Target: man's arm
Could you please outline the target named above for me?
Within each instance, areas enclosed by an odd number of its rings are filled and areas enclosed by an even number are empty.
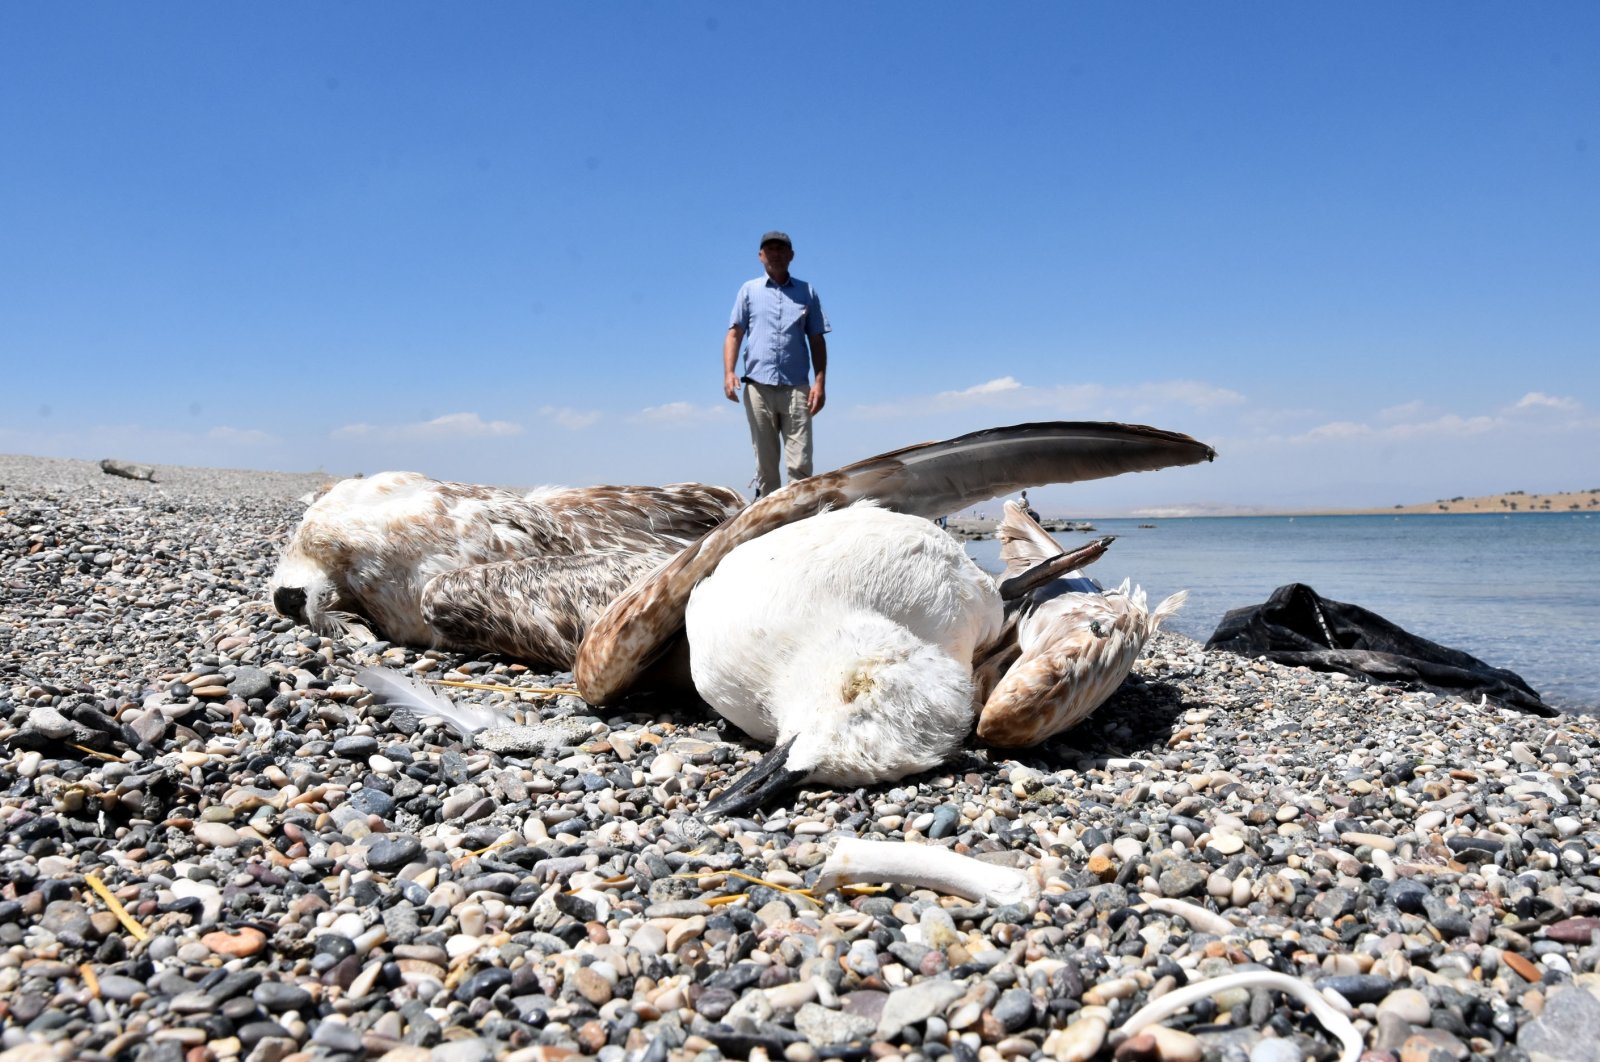
[[[736,324],[730,327],[725,337],[723,355],[724,377],[724,394],[731,401],[739,401],[738,391],[739,381],[736,372],[737,357],[745,332],[744,328]]]
[[[810,349],[814,380],[809,392],[807,405],[810,415],[815,416],[823,409],[826,400],[825,387],[825,380],[827,361],[827,348],[824,334],[818,333],[807,337]]]

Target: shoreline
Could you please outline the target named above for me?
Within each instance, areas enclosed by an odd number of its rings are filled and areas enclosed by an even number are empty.
[[[858,791],[801,786],[753,820],[704,821],[699,809],[763,749],[687,701],[645,698],[604,711],[547,691],[571,681],[500,658],[324,639],[274,614],[263,593],[307,477],[208,472],[151,484],[0,458],[0,983],[1,1051],[98,1060],[171,1057],[309,1062],[310,1058],[697,1060],[752,1056],[807,1062],[881,1041],[907,1062],[1065,1055],[1109,1058],[1124,1019],[1179,984],[1264,969],[1291,976],[1347,1017],[1372,1057],[1523,1058],[1577,1041],[1600,964],[1600,719],[1527,717],[1480,704],[1211,652],[1178,635],[1157,634],[1127,682],[1085,725],[1035,749],[972,748],[935,772]],[[880,893],[803,896],[836,838],[930,845],[1028,870],[1042,891],[1020,905],[958,900],[901,885]],[[1165,1024],[1161,1057],[1324,1055],[1336,1041],[1287,996],[1245,987]],[[516,749],[490,752],[375,704],[352,676],[366,664],[488,688],[445,690],[528,724]]]
[[[1437,516],[1442,515],[1494,517],[1525,516],[1587,516],[1600,515],[1600,508],[1594,511],[1532,510],[1504,511],[1453,510],[1449,511],[1410,509],[1403,511],[1395,509],[1354,509],[1344,510],[1205,512],[1082,517],[1069,519],[1045,517],[1041,522],[1050,533],[1095,533],[1097,521],[1137,522],[1141,527],[1154,527],[1164,520],[1185,519],[1199,520],[1329,518],[1371,516]],[[951,518],[947,529],[961,541],[992,540],[999,521]]]

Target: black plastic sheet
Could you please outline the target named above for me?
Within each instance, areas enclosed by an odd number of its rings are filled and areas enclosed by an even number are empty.
[[[1264,603],[1227,612],[1206,644],[1206,649],[1221,649],[1250,657],[1263,657],[1285,665],[1340,672],[1376,682],[1418,685],[1449,694],[1475,698],[1482,696],[1503,707],[1547,717],[1558,714],[1517,673],[1490,665],[1466,653],[1440,645],[1410,633],[1377,614],[1356,605],[1324,599],[1306,584],[1294,583],[1277,588]]]

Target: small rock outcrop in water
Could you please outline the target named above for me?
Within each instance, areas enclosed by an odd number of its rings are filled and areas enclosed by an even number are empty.
[[[1547,717],[1557,714],[1518,674],[1486,663],[1470,655],[1409,633],[1381,616],[1359,606],[1322,598],[1309,585],[1294,583],[1277,588],[1263,604],[1232,610],[1225,614],[1205,646],[1251,657],[1264,656],[1280,664],[1347,673],[1377,681],[1413,683],[1460,696],[1485,697],[1503,706]]]
[[[100,461],[100,467],[104,473],[124,478],[149,482],[155,482],[155,470],[152,466],[136,464],[108,458]]]

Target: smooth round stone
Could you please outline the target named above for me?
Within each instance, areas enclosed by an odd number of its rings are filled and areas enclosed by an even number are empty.
[[[936,839],[943,838],[954,833],[960,820],[960,810],[952,805],[940,805],[933,813],[933,817],[927,827],[926,833],[929,838]]]
[[[1034,1008],[1032,996],[1026,989],[1014,988],[1004,992],[994,1004],[992,1012],[994,1017],[1007,1032],[1017,1032],[1032,1023],[1034,1016]]]
[[[221,848],[231,848],[237,846],[241,839],[240,834],[233,827],[221,822],[202,821],[195,824],[193,828],[193,836],[199,841],[209,846]]]
[[[1302,1052],[1293,1041],[1274,1037],[1260,1041],[1250,1052],[1249,1062],[1302,1062]]]
[[[392,873],[421,858],[423,849],[421,843],[416,837],[405,834],[389,834],[381,836],[367,848],[366,864],[370,869],[383,873]]]
[[[232,931],[219,931],[203,935],[200,942],[214,953],[234,957],[247,957],[259,953],[265,945],[265,936],[261,931],[251,927],[243,927]]]
[[[1401,911],[1419,915],[1424,909],[1424,901],[1430,894],[1430,890],[1424,885],[1409,879],[1400,879],[1391,884],[1386,894],[1386,899]]]
[[[495,1057],[495,1044],[482,1038],[471,1038],[440,1043],[431,1049],[431,1062],[491,1062]]]
[[[669,751],[657,754],[653,760],[649,769],[649,775],[654,782],[664,782],[679,775],[683,766],[683,760],[677,755]]]
[[[333,743],[332,750],[335,755],[349,759],[367,760],[379,751],[379,744],[376,738],[368,735],[352,735],[340,739]]]
[[[1144,854],[1144,845],[1134,837],[1124,835],[1116,838],[1112,842],[1112,848],[1120,862],[1126,863],[1139,859]]]
[[[1332,990],[1354,1004],[1379,1001],[1387,997],[1395,987],[1387,977],[1369,975],[1337,975],[1318,978],[1313,984],[1319,991]]]
[[[641,955],[652,957],[662,954],[666,947],[666,934],[660,927],[650,924],[645,924],[633,933],[628,942],[629,947],[637,950]]]
[[[100,993],[107,998],[126,1003],[139,993],[149,991],[144,982],[129,977],[118,975],[104,975],[99,980]]]
[[[1435,810],[1426,812],[1416,817],[1414,825],[1418,833],[1426,833],[1440,827],[1446,820],[1446,814],[1442,811]]]
[[[1102,1016],[1092,1014],[1080,1017],[1051,1035],[1045,1042],[1046,1051],[1059,1062],[1087,1062],[1099,1053],[1108,1033],[1108,1023]]]
[[[1431,1016],[1431,1008],[1424,994],[1420,990],[1409,988],[1402,988],[1389,993],[1378,1005],[1378,1011],[1380,1015],[1387,1013],[1392,1014],[1415,1026],[1423,1026],[1429,1023]]]
[[[252,993],[253,1000],[269,1012],[279,1012],[293,1010],[302,1011],[313,1003],[312,995],[305,989],[295,985],[275,980],[267,980],[258,985]]]
[[[1384,835],[1354,831],[1348,831],[1341,834],[1341,839],[1345,844],[1358,847],[1363,845],[1388,852],[1393,852],[1397,846],[1395,839]]]
[[[382,818],[388,819],[393,815],[397,807],[397,802],[393,797],[376,789],[363,788],[351,796],[347,805],[365,815],[375,814]]]
[[[258,667],[240,667],[228,684],[228,689],[232,695],[247,701],[252,698],[265,696],[274,689],[275,682],[268,673]]]
[[[1232,855],[1242,850],[1245,846],[1245,839],[1237,834],[1229,833],[1213,834],[1209,842],[1209,846],[1225,855]]]
[[[877,1024],[876,1020],[843,1011],[831,1010],[813,1002],[807,1002],[795,1013],[794,1027],[812,1045],[821,1047],[852,1042],[869,1038],[874,1034]]]
[[[1200,1062],[1203,1056],[1202,1044],[1197,1037],[1184,1031],[1159,1025],[1153,1025],[1142,1031],[1153,1037],[1156,1056],[1162,1062]]]

